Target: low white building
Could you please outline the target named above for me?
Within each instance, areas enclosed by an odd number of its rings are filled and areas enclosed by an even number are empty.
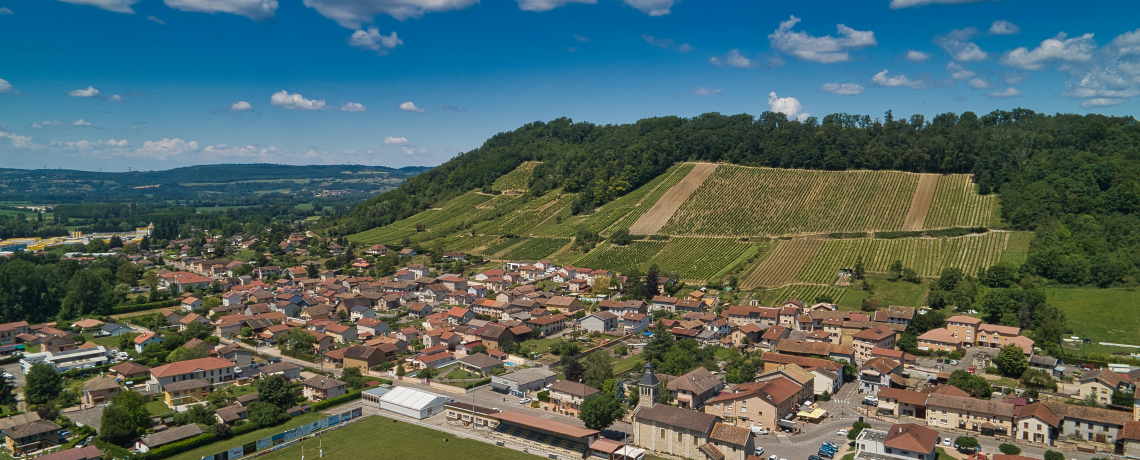
[[[108,364],[107,350],[101,346],[96,347],[57,352],[46,352],[27,354],[20,361],[23,372],[27,374],[33,365],[43,363],[51,365],[57,373],[87,367],[93,367]]]
[[[445,403],[454,402],[454,398],[442,396],[406,387],[398,387],[379,397],[379,408],[402,415],[419,419],[423,419],[435,414],[443,412]]]
[[[895,424],[887,431],[864,429],[856,440],[856,459],[871,460],[933,460],[938,456],[935,452],[939,438],[938,432],[927,427],[914,424]]]

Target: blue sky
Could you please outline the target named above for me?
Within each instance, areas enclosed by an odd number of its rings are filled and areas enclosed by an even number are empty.
[[[436,165],[496,134],[532,121],[564,117],[601,124],[626,123],[651,116],[780,112],[799,118],[843,112],[881,116],[888,108],[897,116],[1026,107],[1040,112],[1136,114],[1140,89],[1140,4],[1131,1],[1075,3],[1058,1],[881,0],[780,2],[701,0],[0,0],[0,166],[28,168],[57,167],[95,170],[162,169],[193,164],[262,162],[304,164]]]

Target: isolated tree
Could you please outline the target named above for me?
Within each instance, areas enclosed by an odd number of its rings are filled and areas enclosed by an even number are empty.
[[[259,427],[271,426],[281,422],[289,418],[284,409],[269,403],[258,401],[252,402],[247,410],[249,422]]]
[[[1017,455],[1021,453],[1021,448],[1016,445],[1008,443],[1003,443],[999,445],[999,449],[1003,454],[1010,455]]]
[[[869,423],[857,421],[852,424],[852,428],[848,431],[847,438],[852,441],[856,439],[862,431],[866,428],[870,428],[871,426]]]
[[[1056,451],[1052,450],[1047,450],[1043,455],[1044,460],[1065,460],[1065,455],[1061,452]]]
[[[579,412],[579,417],[584,423],[587,428],[598,430],[603,430],[612,425],[614,421],[621,417],[625,413],[625,408],[613,395],[605,393],[597,393],[588,397],[582,402]]]
[[[585,357],[585,371],[583,377],[583,383],[593,388],[601,388],[606,381],[613,378],[613,369],[612,364],[609,358],[604,352],[597,351]]]
[[[472,348],[472,354],[485,353],[488,351],[488,348],[484,345],[479,344]]]
[[[564,373],[566,380],[574,382],[580,382],[584,379],[584,375],[586,371],[585,367],[577,360],[572,360],[565,366]]]
[[[854,266],[854,271],[853,275],[855,280],[863,280],[865,277],[865,270],[864,263],[862,255],[859,255]]]
[[[646,300],[652,299],[652,297],[657,296],[659,292],[659,281],[660,273],[656,264],[650,266],[645,275],[643,295]]]
[[[143,431],[151,426],[150,414],[145,403],[140,395],[133,391],[124,391],[115,395],[112,399],[109,406],[104,409],[101,420],[100,435],[104,440],[117,445],[123,446],[137,438]]]
[[[342,371],[341,379],[345,382],[347,387],[351,390],[357,390],[363,388],[365,383],[364,378],[359,367],[347,367]]]
[[[290,390],[288,382],[280,375],[269,375],[261,378],[257,380],[256,385],[258,392],[257,401],[266,403],[282,409],[287,409],[293,407],[296,403],[297,398]]]
[[[976,438],[968,436],[960,436],[954,441],[958,446],[963,449],[975,449],[979,446],[979,442]]]
[[[998,354],[992,361],[1002,375],[1013,378],[1020,378],[1028,367],[1028,362],[1021,347],[1011,344],[1001,348]]]
[[[178,347],[167,356],[166,360],[171,363],[181,361],[196,359],[205,358],[210,356],[210,351],[203,342],[202,343],[190,348],[182,347]]]
[[[1135,393],[1121,390],[1115,390],[1111,396],[1111,401],[1113,405],[1120,406],[1131,407],[1134,403],[1134,394]]]
[[[54,369],[51,365],[44,363],[39,363],[32,366],[26,376],[25,393],[25,400],[30,404],[40,405],[56,398],[63,388],[61,376]]]
[[[396,366],[396,375],[400,377],[404,377],[407,373],[405,368],[402,362]]]
[[[291,331],[283,338],[282,345],[295,356],[299,354],[312,354],[314,350],[314,346],[317,342],[314,336],[308,332],[298,328],[289,330]]]

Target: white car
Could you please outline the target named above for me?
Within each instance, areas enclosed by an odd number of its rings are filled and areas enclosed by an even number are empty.
[[[533,400],[530,398],[523,398],[519,400],[520,405],[521,404],[527,404],[531,402]]]
[[[758,457],[762,456],[762,455],[764,452],[764,448],[762,447],[756,447],[755,450],[754,455]]]
[[[752,427],[751,430],[754,434],[759,435],[766,435],[768,434],[768,430],[762,427]]]
[[[957,366],[959,363],[959,361],[957,360],[952,360],[951,363],[952,366]]]
[[[778,456],[776,455],[772,455],[767,459],[770,460],[779,460]]]
[[[952,440],[951,442],[951,438],[948,437],[944,439],[942,444],[947,447],[951,446]]]
[[[837,435],[842,436],[846,436],[849,434],[849,430],[845,429],[841,429],[837,431]]]

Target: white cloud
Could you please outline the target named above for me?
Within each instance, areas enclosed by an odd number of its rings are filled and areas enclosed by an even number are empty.
[[[718,88],[716,89],[710,89],[703,87],[694,87],[690,89],[689,93],[699,96],[710,96],[722,94],[722,90]]]
[[[325,100],[314,100],[306,99],[298,93],[291,94],[284,90],[271,95],[271,104],[279,106],[288,109],[311,110],[320,110],[324,108],[325,104]]]
[[[83,89],[78,89],[70,91],[67,95],[74,97],[86,97],[88,98],[97,96],[101,92],[91,86],[87,87],[89,88]]]
[[[793,97],[778,98],[776,92],[770,92],[768,99],[768,107],[770,111],[775,112],[784,113],[790,119],[797,119],[803,122],[810,114],[802,111],[803,107],[799,101]]]
[[[991,87],[992,85],[988,82],[980,78],[973,78],[967,82],[968,86],[969,86],[973,89],[986,89]]]
[[[368,111],[363,104],[354,102],[348,102],[339,108],[341,111],[352,112],[363,112]]]
[[[1115,50],[1115,54],[1120,56],[1133,55],[1140,55],[1140,29],[1124,33],[1112,40],[1108,47]]]
[[[88,122],[83,119],[80,119],[72,123],[72,126],[77,127],[92,126],[92,123]]]
[[[677,43],[672,39],[660,39],[648,34],[642,34],[641,36],[646,43],[652,46],[667,50],[673,50],[684,53],[692,51],[693,47],[686,43]]]
[[[453,105],[449,105],[441,103],[436,103],[437,107],[443,110],[462,112],[467,111],[466,107],[455,106]]]
[[[13,86],[6,80],[0,78],[0,94],[14,92]]]
[[[320,14],[335,21],[343,27],[353,29],[361,29],[364,24],[370,24],[375,16],[385,14],[401,21],[411,18],[420,18],[426,13],[464,9],[480,2],[477,0],[302,0],[305,6],[315,9]]]
[[[973,72],[968,70],[963,66],[955,62],[949,62],[946,66],[946,70],[951,77],[957,79],[968,79],[974,76],[976,74]]]
[[[1006,84],[1011,85],[1018,84],[1024,82],[1028,80],[1028,75],[1027,73],[1008,71],[1003,74],[1003,80]]]
[[[279,161],[279,155],[287,151],[271,146],[267,147],[251,145],[236,147],[225,144],[216,144],[205,146],[202,150],[202,156],[212,158],[253,158],[264,161]]]
[[[6,7],[2,7],[4,8],[0,8],[0,15],[14,15],[15,13],[10,9]]]
[[[890,9],[898,9],[936,4],[944,5],[948,5],[970,3],[984,1],[986,0],[892,0],[890,4]]]
[[[252,111],[254,110],[252,106],[249,102],[245,101],[239,101],[232,104],[229,108],[229,110],[237,112],[244,111]]]
[[[163,160],[179,156],[185,153],[199,150],[199,144],[195,141],[185,141],[178,138],[164,138],[163,140],[157,141],[145,141],[142,147],[134,151],[130,156],[156,159]]]
[[[32,128],[36,129],[40,129],[48,127],[58,127],[63,125],[59,120],[53,121],[49,120],[38,123],[33,123]]]
[[[577,42],[581,43],[585,43],[590,41],[590,37],[577,35],[573,35],[573,36]]]
[[[821,91],[834,93],[840,95],[858,95],[863,93],[865,89],[862,85],[851,83],[824,83],[820,89]]]
[[[50,144],[53,146],[69,150],[85,151],[97,148],[112,149],[121,149],[129,146],[129,142],[125,139],[119,140],[110,139],[105,141],[100,140],[96,141],[81,140],[73,142],[69,141],[62,141],[52,140]]]
[[[125,98],[117,94],[115,94],[111,96],[106,99],[109,100],[113,102],[124,102]]]
[[[372,50],[382,55],[386,55],[392,49],[405,43],[397,37],[397,34],[394,30],[390,35],[386,36],[379,33],[379,29],[375,27],[370,27],[367,31],[359,29],[354,32],[350,37],[348,41],[349,45]]]
[[[971,37],[975,36],[978,32],[976,28],[970,27],[969,28],[953,30],[949,33],[937,36],[934,38],[933,42],[941,47],[950,55],[953,60],[968,62],[981,61],[988,58],[988,53],[984,51],[976,44],[968,41]]]
[[[1140,73],[1133,69],[1130,73],[1128,66],[1118,65],[1114,67],[1105,67],[1097,66],[1082,72],[1071,72],[1070,79],[1067,83],[1068,88],[1062,95],[1079,98],[1130,98],[1140,95]]]
[[[930,55],[927,53],[915,50],[908,50],[905,59],[911,62],[919,63],[924,62],[930,58]]]
[[[572,3],[591,4],[595,4],[597,0],[517,0],[520,9],[524,11],[539,12],[545,12]]]
[[[407,101],[399,105],[400,110],[407,112],[413,112],[422,113],[427,111],[417,106],[412,102]]]
[[[795,32],[791,30],[801,19],[792,15],[789,20],[781,22],[779,28],[768,36],[771,45],[775,48],[804,60],[826,63],[846,62],[850,60],[849,51],[857,50],[878,44],[872,31],[859,31],[841,24],[836,25],[839,37],[824,36],[820,37],[813,37],[804,32]]]
[[[998,63],[1027,70],[1039,70],[1047,64],[1054,61],[1075,62],[1090,62],[1093,58],[1092,54],[1096,47],[1092,34],[1085,34],[1079,37],[1068,39],[1066,33],[1060,33],[1053,38],[1042,41],[1039,46],[1031,51],[1026,47],[1020,47],[1006,53]]]
[[[27,136],[22,136],[12,133],[0,131],[0,139],[8,139],[11,145],[15,148],[27,148],[32,147],[32,138]]]
[[[900,75],[889,77],[887,78],[888,70],[884,70],[873,76],[872,80],[875,84],[881,87],[908,87],[914,89],[926,89],[928,86],[926,82],[919,80],[911,80],[904,75]]]
[[[997,20],[992,23],[988,33],[991,35],[1012,35],[1020,33],[1020,28],[1016,25],[1006,20]]]
[[[723,58],[715,56],[709,58],[709,62],[714,65],[719,67],[724,66],[728,66],[742,68],[747,68],[754,67],[757,63],[742,55],[738,49],[733,49],[724,56]]]
[[[1082,102],[1081,107],[1086,108],[1094,108],[1114,106],[1123,104],[1126,99],[1114,98],[1094,98]]]
[[[130,14],[135,14],[131,6],[139,2],[139,0],[59,0],[64,2],[79,5],[94,6],[109,11]]]
[[[1010,87],[1003,91],[988,93],[986,97],[995,98],[1003,98],[1020,97],[1021,94],[1016,88]]]
[[[166,25],[166,22],[160,19],[155,16],[152,15],[145,18],[149,21],[155,22],[155,23],[163,25]]]
[[[650,16],[663,16],[671,13],[671,7],[681,0],[623,0],[625,4],[634,8]]]
[[[278,7],[278,0],[164,0],[165,4],[173,9],[191,12],[212,13],[228,13],[247,17],[257,21],[273,20],[275,11]]]
[[[384,145],[403,145],[408,143],[408,140],[404,137],[399,137],[387,136],[384,141]]]

